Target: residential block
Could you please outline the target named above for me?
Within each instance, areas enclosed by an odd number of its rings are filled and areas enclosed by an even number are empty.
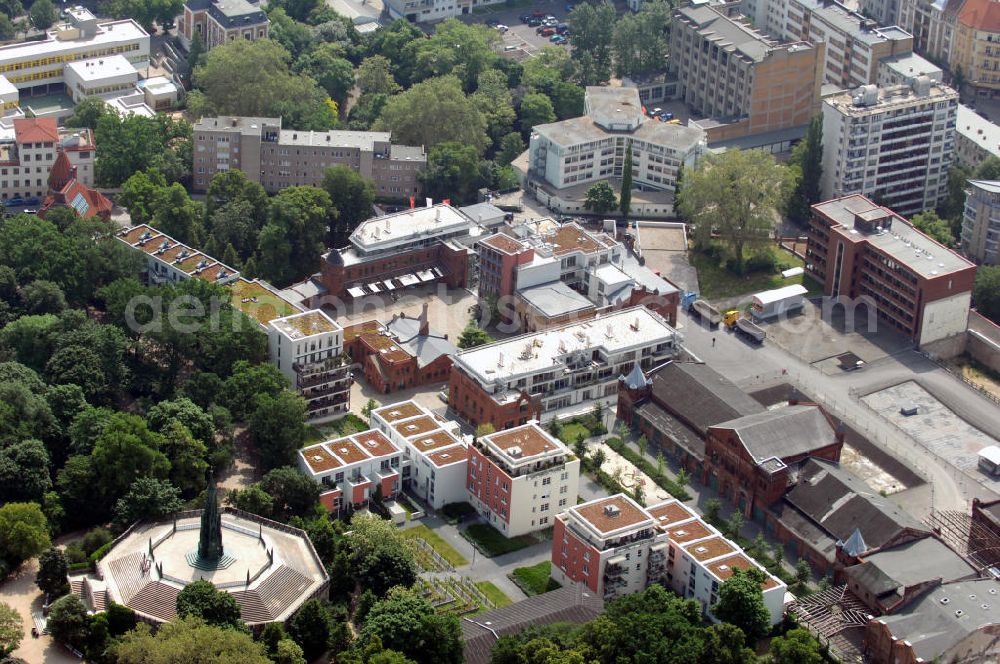
[[[371,430],[309,446],[298,451],[298,466],[302,472],[324,486],[326,490],[321,495],[321,501],[329,511],[338,513],[349,505],[355,508],[363,507],[378,490],[385,499],[394,497],[401,488],[400,469],[403,457],[402,452],[379,431]]]

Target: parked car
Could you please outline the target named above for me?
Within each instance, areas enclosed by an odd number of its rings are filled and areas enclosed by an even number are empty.
[[[29,197],[24,199],[24,205],[33,206],[37,206],[41,204],[41,199],[37,197]]]
[[[555,30],[551,27],[544,26],[536,29],[536,34],[540,35],[544,37],[549,37],[555,34]]]
[[[652,109],[651,115],[655,117],[655,116],[659,116],[662,112],[662,109],[658,107]]]
[[[569,34],[570,28],[568,24],[564,23],[560,23],[555,26],[558,34],[564,35]]]
[[[557,44],[564,44],[568,41],[566,37],[562,35],[556,34],[550,37],[550,42]]]
[[[659,118],[663,121],[670,121],[674,119],[674,114],[670,112],[664,112],[659,115]]]
[[[506,33],[509,29],[509,27],[503,24],[497,24],[495,27],[501,34]]]
[[[528,23],[532,18],[531,14],[523,14],[519,16],[519,20],[523,23]]]
[[[14,197],[7,200],[4,204],[8,207],[17,207],[25,205],[25,200],[20,197]]]
[[[540,26],[543,20],[539,17],[532,16],[527,23],[528,27],[533,27]]]

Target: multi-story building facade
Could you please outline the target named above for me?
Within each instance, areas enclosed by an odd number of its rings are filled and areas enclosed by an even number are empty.
[[[683,6],[674,10],[671,26],[669,71],[678,77],[677,94],[692,110],[711,119],[697,123],[705,129],[708,141],[713,142],[780,131],[806,125],[818,109],[822,82],[825,46],[822,42],[812,43],[801,41],[781,43],[752,28],[743,16],[730,17],[721,9],[705,4]]]
[[[245,0],[186,0],[181,18],[178,24],[178,34],[188,47],[195,36],[200,37],[206,50],[237,39],[251,41],[267,38],[269,33],[269,20],[266,13],[256,3]]]
[[[990,156],[1000,158],[1000,126],[981,116],[975,110],[963,104],[959,104],[957,113],[955,143],[955,161],[969,170],[973,171]]]
[[[626,146],[632,144],[633,185],[640,191],[673,193],[680,168],[692,166],[705,147],[705,135],[701,129],[649,120],[644,113],[637,88],[589,86],[585,92],[585,116],[533,127],[526,161],[515,160],[514,167],[521,169],[522,185],[551,207],[566,212],[582,212],[587,188],[595,181],[621,179]],[[659,216],[672,210],[672,196],[666,196],[661,204],[651,197],[649,205],[667,205],[647,210]],[[633,213],[640,214],[648,212],[638,193],[633,199]]]
[[[850,9],[835,0],[782,0],[784,27],[780,34],[786,39],[806,41],[813,44],[826,43],[824,79],[828,83],[848,89],[877,82],[878,62],[883,58],[913,52],[913,38],[908,32],[896,26],[880,27],[876,21]]]
[[[1000,39],[1000,8],[990,0],[965,0],[956,18],[949,63],[952,72],[960,71],[964,77],[981,95],[994,97],[1000,89],[1000,48],[996,47]]]
[[[321,500],[328,511],[337,512],[350,506],[360,509],[379,490],[383,498],[393,498],[401,488],[400,468],[403,460],[403,453],[385,436],[374,429],[341,438],[322,442],[299,450],[297,454],[299,469],[307,476],[322,484],[326,489],[321,495]]]
[[[683,597],[693,599],[699,603],[704,614],[715,621],[710,609],[717,601],[719,587],[738,569],[763,568],[736,544],[725,538],[678,501],[673,499],[645,509],[623,493],[573,506],[556,517],[552,545],[552,577],[561,584],[585,587],[607,601],[642,590],[656,583],[664,585]],[[780,580],[765,572],[767,578],[762,585],[763,598],[772,624],[778,624],[783,618],[785,586]]]
[[[416,23],[438,21],[451,17],[470,14],[474,8],[500,3],[503,0],[389,0],[386,4],[386,12],[394,19],[401,18]]]
[[[899,85],[912,85],[919,77],[924,76],[935,82],[943,82],[943,70],[921,56],[914,53],[886,57],[879,61],[876,84],[880,87],[887,87]]]
[[[348,363],[343,355],[343,328],[321,310],[312,310],[272,320],[267,323],[268,345],[271,362],[277,366],[289,381],[292,387],[301,394],[306,403],[306,419],[315,422],[333,419],[346,413],[349,407],[351,376]]]
[[[824,198],[833,198],[855,193],[873,196],[903,214],[914,214],[935,206],[947,193],[947,175],[953,159],[958,93],[948,87],[919,76],[912,85],[881,88],[871,85],[825,98],[823,105],[823,172],[821,186]]]
[[[347,166],[373,182],[379,197],[402,199],[418,194],[420,187],[417,176],[427,163],[423,148],[391,144],[389,132],[328,131],[324,132],[288,130],[281,129],[281,118],[216,117],[202,119],[194,125],[193,190],[205,192],[214,174],[231,169],[241,169],[249,179],[262,185],[268,193],[274,193],[291,186],[320,185],[328,168],[339,165]]]
[[[617,377],[628,373],[636,362],[646,369],[676,356],[680,349],[681,336],[662,317],[641,305],[590,319],[519,336],[491,344],[461,351],[454,357],[449,386],[449,406],[458,416],[476,426],[490,422],[498,430],[521,425],[533,419],[549,420],[581,413],[600,401],[605,407],[613,408],[617,398]]]
[[[65,10],[67,21],[48,30],[43,39],[9,44],[0,46],[0,75],[25,95],[63,93],[65,89],[64,69],[66,64],[121,54],[138,70],[149,68],[149,35],[133,19],[99,22],[89,10],[81,7],[72,7]]]
[[[887,324],[908,336],[921,346],[963,333],[967,327],[968,311],[976,268],[974,264],[926,236],[893,211],[875,204],[861,195],[856,194],[814,205],[806,253],[806,270],[822,284],[825,295],[866,300],[870,318],[874,308],[878,322]]]
[[[468,448],[467,477],[466,486],[470,502],[488,523],[509,538],[552,527],[556,514],[575,504],[578,493],[580,461],[568,448],[533,422],[521,426],[480,437]]]
[[[239,272],[233,268],[144,224],[124,229],[118,233],[117,239],[142,254],[146,265],[145,274],[147,280],[153,284],[175,283],[194,277],[222,285],[236,281],[239,277]]]
[[[431,207],[414,208],[365,220],[350,234],[348,247],[332,250],[323,256],[320,280],[326,296],[356,299],[404,289],[420,283],[443,282],[450,287],[476,289],[479,276],[478,257],[473,246],[478,238],[504,222],[504,212],[486,203],[458,209],[446,204],[438,204]]]
[[[966,0],[900,0],[899,21],[900,26],[912,34],[914,50],[938,62],[948,62],[951,54],[954,31],[957,17]]]
[[[1000,250],[997,245],[1000,241],[1000,181],[968,180],[967,185],[960,242],[961,251],[967,257],[978,264],[993,265],[1000,263]]]
[[[702,481],[740,509],[744,516],[761,521],[767,508],[779,501],[795,480],[795,468],[809,457],[839,461],[844,439],[843,433],[836,430],[831,418],[816,404],[791,404],[786,406],[746,415],[708,427],[705,443],[705,454]]]
[[[40,198],[46,195],[50,172],[60,152],[65,153],[72,167],[76,168],[76,179],[86,187],[92,187],[94,182],[94,166],[96,159],[96,148],[91,130],[86,128],[67,130],[58,128],[55,118],[21,118],[13,120],[14,133],[13,140],[0,140],[0,201],[12,198]]]
[[[373,410],[371,417],[372,427],[387,436],[405,454],[406,460],[402,468],[403,486],[408,488],[434,509],[441,509],[444,505],[467,501],[467,464],[469,457],[469,448],[461,439],[461,434],[457,423],[441,419],[424,407],[413,401],[405,401]]]

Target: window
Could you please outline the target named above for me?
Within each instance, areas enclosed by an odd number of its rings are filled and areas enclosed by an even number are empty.
[[[551,477],[544,477],[542,481],[542,485],[544,486],[552,484],[551,483]]]

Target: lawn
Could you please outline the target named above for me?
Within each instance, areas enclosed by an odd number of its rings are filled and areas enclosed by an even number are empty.
[[[238,309],[262,325],[266,325],[270,320],[290,315],[299,311],[299,309],[273,292],[265,288],[256,282],[251,282],[241,278],[231,284],[231,303],[234,308]]]
[[[401,531],[403,538],[422,539],[428,544],[441,556],[456,568],[467,564],[468,562],[461,554],[438,534],[423,524],[414,527],[405,529]]]
[[[347,413],[345,416],[331,423],[316,426],[312,425],[306,427],[306,443],[311,444],[338,438],[368,430],[370,428],[363,419],[352,413]]]
[[[571,446],[575,443],[581,433],[585,438],[589,438],[592,434],[584,425],[578,422],[570,422],[559,428],[559,439],[565,444]]]
[[[475,582],[475,586],[498,608],[512,604],[511,599],[493,583],[488,581]]]
[[[536,595],[560,588],[562,586],[550,577],[551,567],[551,562],[546,560],[529,567],[516,568],[509,576],[528,596]]]
[[[476,513],[475,508],[467,502],[446,503],[440,510],[443,515],[447,518],[448,522],[454,525],[459,523],[468,517],[474,516]]]
[[[526,535],[508,538],[488,524],[472,524],[461,533],[487,557],[492,557],[507,554],[527,547],[537,543],[533,537]]]
[[[724,257],[718,260],[706,253],[693,251],[689,252],[689,262],[697,271],[701,297],[710,301],[744,295],[795,284],[803,284],[809,291],[808,296],[822,294],[822,286],[805,274],[785,279],[780,274],[782,270],[804,266],[804,262],[796,256],[776,246],[770,245],[767,250],[771,252],[775,259],[775,271],[763,271],[751,272],[741,276],[726,269]]]

